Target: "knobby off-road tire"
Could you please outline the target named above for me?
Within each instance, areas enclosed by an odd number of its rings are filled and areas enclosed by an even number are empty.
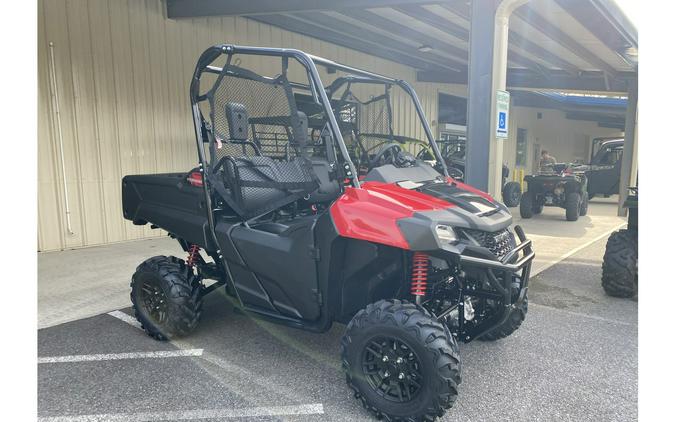
[[[520,201],[520,214],[523,219],[531,218],[533,214],[534,198],[531,192],[527,191],[522,194]]]
[[[636,231],[623,229],[612,233],[608,239],[602,265],[602,286],[607,294],[614,297],[629,298],[633,297],[638,291],[638,235]]]
[[[515,207],[519,205],[521,198],[521,187],[519,183],[511,181],[505,184],[502,190],[502,196],[504,203],[507,207]]]
[[[195,329],[201,316],[202,308],[201,284],[199,280],[181,259],[171,256],[156,256],[145,261],[138,266],[131,282],[131,299],[136,317],[148,335],[158,340],[167,340],[177,336],[183,336]]]
[[[380,300],[357,313],[350,322],[341,343],[341,355],[347,383],[364,407],[378,417],[390,421],[432,421],[441,416],[455,403],[458,393],[458,386],[461,382],[461,366],[458,345],[448,329],[425,310],[411,303],[398,300]]]
[[[505,322],[496,328],[478,338],[478,340],[485,341],[495,341],[507,337],[515,332],[521,325],[525,319],[528,309],[528,299],[526,294],[523,301],[520,305],[515,307]]]
[[[579,215],[583,216],[587,215],[589,203],[589,197],[587,192],[584,192],[581,198],[581,201]]]
[[[573,192],[566,195],[566,201],[565,205],[566,213],[566,217],[567,221],[577,221],[580,214],[581,200],[581,195],[577,192]]]
[[[534,202],[532,208],[532,212],[534,215],[538,215],[542,213],[544,207],[543,203],[539,202]]]

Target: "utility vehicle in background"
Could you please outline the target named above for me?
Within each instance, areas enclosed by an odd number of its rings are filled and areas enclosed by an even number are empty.
[[[530,218],[534,215],[542,212],[544,206],[554,206],[564,208],[567,221],[577,221],[579,216],[587,215],[589,196],[587,190],[587,180],[583,171],[577,171],[575,167],[565,164],[552,164],[545,166],[537,175],[527,175],[524,179],[527,184],[527,191],[522,194],[520,205],[520,214],[522,218]]]
[[[190,88],[199,166],[185,173],[125,176],[123,180],[123,216],[136,224],[164,228],[186,250],[187,258],[156,256],[140,264],[131,280],[131,299],[136,316],[149,336],[162,340],[185,335],[195,329],[202,314],[203,296],[222,285],[244,311],[293,327],[324,333],[335,322],[348,324],[340,347],[347,383],[366,409],[387,420],[432,420],[443,415],[457,399],[461,365],[457,341],[494,340],[510,335],[521,325],[527,312],[528,281],[534,252],[521,227],[510,228],[512,220],[509,210],[485,193],[450,178],[414,90],[408,83],[289,49],[217,45],[206,50],[198,60]],[[440,172],[403,150],[401,142],[416,136],[427,141],[441,165]],[[403,133],[396,123],[407,109],[415,113],[407,116],[414,133]],[[392,109],[392,97],[411,105]],[[318,68],[333,81],[324,87]],[[369,152],[368,143],[384,142],[378,150]]]
[[[576,166],[576,170],[585,172],[587,180],[587,190],[590,199],[597,195],[601,195],[605,197],[618,194],[619,189],[621,166],[624,144],[624,139],[620,138],[612,137],[610,138],[595,138],[592,144],[591,159],[589,164],[585,165]]]

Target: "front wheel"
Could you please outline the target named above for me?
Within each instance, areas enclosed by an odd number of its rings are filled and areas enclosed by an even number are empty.
[[[502,190],[502,195],[504,203],[508,207],[515,207],[519,205],[521,197],[521,187],[519,183],[511,181],[505,184]]]
[[[397,300],[380,300],[357,313],[349,324],[341,343],[341,355],[347,383],[365,408],[377,417],[390,421],[429,421],[441,416],[453,405],[457,398],[461,367],[459,351],[456,341],[447,328],[422,308],[408,302]]]
[[[495,341],[509,336],[515,332],[522,324],[525,319],[528,309],[528,299],[526,294],[523,301],[523,302],[514,308],[506,321],[497,327],[478,338],[478,340],[485,341]]]
[[[202,303],[201,284],[197,276],[187,266],[184,261],[176,257],[156,256],[145,261],[138,266],[131,283],[131,299],[136,317],[148,335],[158,340],[167,340],[177,336],[186,335],[196,327],[201,315]]]

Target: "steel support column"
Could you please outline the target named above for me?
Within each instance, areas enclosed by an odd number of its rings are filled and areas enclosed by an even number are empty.
[[[487,191],[489,174],[488,170],[490,142],[492,95],[492,55],[494,36],[494,15],[500,0],[474,0],[471,5],[471,20],[469,42],[468,98],[467,111],[467,141],[466,150],[465,177],[468,183],[479,189]]]
[[[497,199],[501,199],[501,171],[503,152],[503,141],[496,139],[496,90],[505,90],[506,86],[509,22],[510,15],[518,7],[525,4],[528,0],[474,0],[472,4],[470,38],[468,89],[469,93],[466,164],[466,178],[469,183],[480,189],[487,191]]]
[[[622,157],[619,190],[619,199],[618,216],[626,216],[627,211],[623,206],[624,201],[626,200],[628,187],[637,186],[638,126],[638,78],[636,77],[630,81],[628,89],[628,102],[625,120],[625,128],[624,145]]]

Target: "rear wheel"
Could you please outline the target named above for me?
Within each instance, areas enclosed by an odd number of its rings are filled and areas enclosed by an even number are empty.
[[[187,266],[184,261],[176,257],[156,256],[145,261],[138,266],[131,283],[131,299],[136,317],[148,335],[158,340],[167,340],[177,336],[187,335],[197,326],[201,313],[202,306],[201,285],[198,278]]]
[[[577,221],[580,214],[581,198],[580,194],[577,192],[571,192],[566,195],[565,210],[566,208],[566,217],[567,221]]]
[[[587,192],[584,192],[581,199],[580,209],[579,216],[583,216],[587,215],[589,202],[589,197]]]
[[[457,397],[461,368],[458,345],[448,329],[425,310],[411,303],[394,300],[380,300],[357,313],[349,324],[341,343],[343,368],[346,372],[347,383],[366,409],[378,417],[390,421],[427,421],[443,415],[454,403]]]
[[[514,207],[518,206],[521,198],[521,188],[519,182],[509,182],[504,185],[502,192],[502,196],[504,204],[508,207]]]
[[[623,229],[613,233],[608,239],[602,265],[602,285],[605,291],[608,295],[616,297],[629,298],[634,296],[638,290],[638,236],[636,231]]]
[[[533,214],[533,210],[534,200],[532,193],[527,191],[522,194],[520,201],[520,214],[523,219],[531,218]]]

